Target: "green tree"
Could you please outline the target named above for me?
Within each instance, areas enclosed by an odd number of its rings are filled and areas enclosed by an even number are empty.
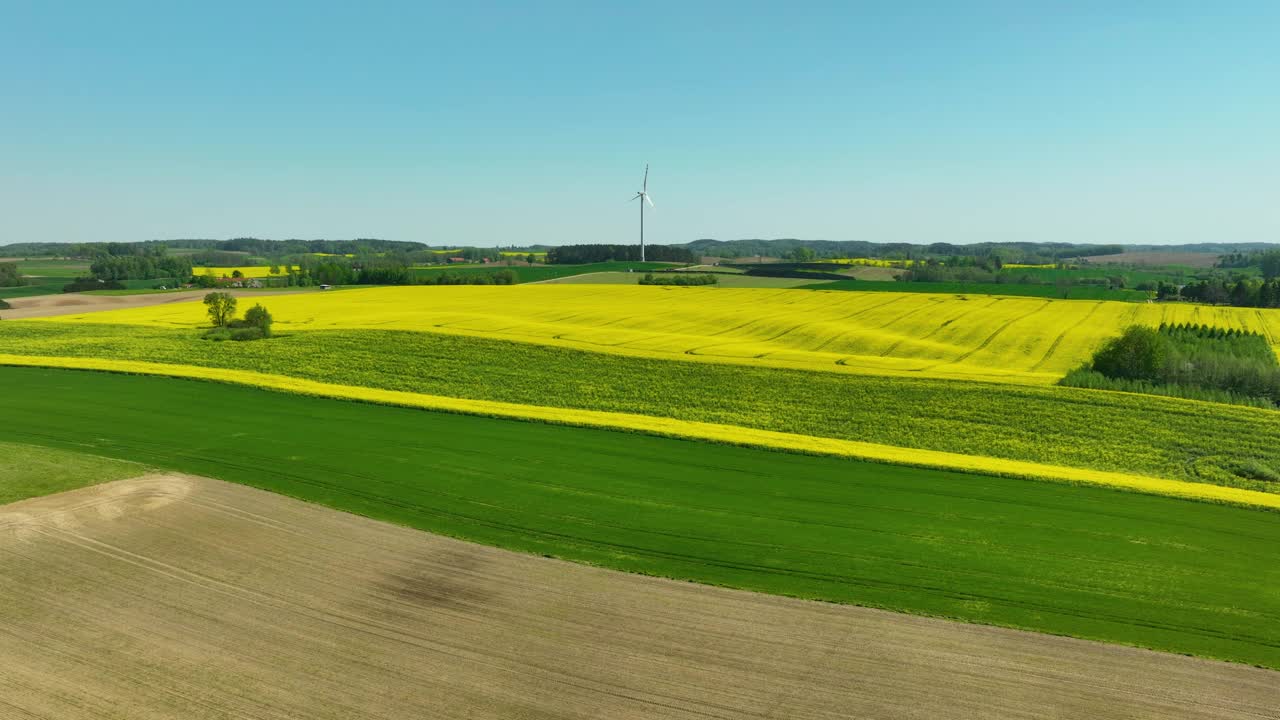
[[[215,326],[226,327],[233,317],[237,302],[235,297],[225,292],[213,292],[206,294],[203,301],[207,308],[208,315]]]
[[[19,286],[23,284],[23,279],[21,274],[18,269],[17,263],[13,262],[0,263],[0,286]]]
[[[256,304],[246,312],[244,319],[244,325],[247,327],[256,328],[261,331],[262,337],[270,337],[273,320],[271,315],[263,305]]]
[[[276,264],[272,264],[269,268],[269,275],[276,275],[280,274],[280,267]]]
[[[1269,281],[1280,277],[1280,250],[1273,250],[1265,253],[1261,256],[1259,263],[1264,279]]]
[[[1070,296],[1071,289],[1074,284],[1074,280],[1070,276],[1064,275],[1060,275],[1055,278],[1055,285],[1058,293],[1061,298],[1065,299]]]
[[[793,249],[789,255],[791,260],[797,263],[801,263],[812,262],[816,257],[815,251],[808,247],[800,246]]]
[[[1126,329],[1122,335],[1107,342],[1094,356],[1092,364],[1094,370],[1108,377],[1118,379],[1157,381],[1162,374],[1169,351],[1169,341],[1154,328],[1134,325]]]

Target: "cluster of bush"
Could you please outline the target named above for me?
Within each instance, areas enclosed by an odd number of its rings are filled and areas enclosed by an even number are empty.
[[[257,340],[271,337],[273,320],[271,314],[261,304],[256,304],[246,312],[243,319],[234,318],[237,301],[235,297],[225,292],[214,292],[206,295],[203,301],[214,327],[203,335],[205,339],[217,341],[246,341]]]
[[[427,273],[417,278],[417,284],[430,285],[513,285],[519,282],[518,274],[513,269],[505,269],[490,273],[466,273],[452,272],[447,270]]]
[[[1164,395],[1273,408],[1280,406],[1280,366],[1266,337],[1247,331],[1190,324],[1162,325],[1158,328],[1132,326],[1102,346],[1085,365],[1071,372],[1061,381],[1063,385]]]
[[[646,273],[637,283],[641,285],[697,286],[718,284],[718,279],[715,274],[666,273],[658,274]]]
[[[0,264],[0,287],[14,287],[23,285],[24,281],[15,262],[5,262]]]

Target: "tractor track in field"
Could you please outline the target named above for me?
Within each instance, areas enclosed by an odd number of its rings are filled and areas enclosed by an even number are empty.
[[[1036,372],[1052,357],[1068,334],[1085,323],[1104,305],[1106,301],[1097,301],[1087,314],[1078,321],[1063,330],[1055,339],[1041,359],[1030,368],[1030,372]]]
[[[1053,300],[1045,300],[1041,305],[1031,311],[1010,320],[1003,324],[988,336],[978,345],[972,348],[953,360],[947,362],[939,363],[919,369],[920,373],[940,367],[959,363],[984,349],[999,336],[1014,324],[1032,316],[1042,311],[1053,304]]]
[[[957,315],[943,322],[928,333],[918,338],[912,338],[904,337],[895,342],[888,348],[884,352],[880,353],[880,357],[888,357],[901,345],[909,340],[914,341],[919,341],[928,340],[957,320],[961,319],[973,312],[984,310],[993,306],[1005,298],[997,298],[978,308],[965,308]]]
[[[933,303],[926,303],[919,307],[913,308],[901,314],[882,324],[870,329],[873,330],[881,330],[890,326],[916,313],[928,310],[933,309]],[[835,365],[848,366],[848,362],[863,357],[867,357],[864,355],[849,355],[835,360]]]
[[[882,308],[905,299],[909,296],[903,294],[882,303],[876,304],[870,307],[861,309],[845,318],[847,320],[851,320],[874,310]],[[815,348],[810,352],[821,352],[832,343],[841,338],[847,335],[850,331],[846,330],[833,335]]]
[[[685,354],[698,355],[711,348],[739,344],[747,342],[756,343],[766,343],[775,341],[802,328],[815,325],[844,322],[864,313],[867,309],[861,309],[849,314],[836,318],[816,320],[800,323],[784,330],[772,336],[758,340],[743,340],[699,346],[685,350]],[[755,359],[762,359],[774,351],[772,351],[752,356]]]
[[[1259,323],[1262,333],[1270,345],[1275,346],[1278,344],[1261,310],[1255,310],[1255,315]]]

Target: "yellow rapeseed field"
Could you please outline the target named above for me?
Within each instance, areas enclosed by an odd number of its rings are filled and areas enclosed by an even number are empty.
[[[1280,495],[1238,488],[1158,478],[1136,474],[1096,470],[998,458],[894,446],[636,414],[542,406],[441,396],[319,382],[288,376],[187,365],[90,358],[30,357],[0,353],[0,365],[75,368],[213,380],[315,396],[341,398],[458,413],[542,421],[559,424],[637,431],[650,434],[923,467],[1080,484],[1108,486],[1129,491],[1269,509],[1280,509]]]
[[[1280,337],[1280,310],[974,295],[762,289],[541,284],[513,286],[447,286],[375,288],[272,297],[266,302],[281,332],[334,329],[396,329],[483,336],[647,357],[751,364],[848,372],[968,379],[1049,385],[1087,358],[1100,343],[1131,323],[1193,322],[1262,332],[1275,345]],[[197,302],[55,317],[46,321],[139,324],[194,328],[208,323],[203,305]]]

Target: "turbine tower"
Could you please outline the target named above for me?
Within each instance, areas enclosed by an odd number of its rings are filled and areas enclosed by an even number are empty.
[[[642,190],[638,191],[632,200],[640,199],[640,258],[641,262],[645,262],[644,229],[644,211],[646,201],[651,208],[654,205],[647,191],[647,178],[649,167],[646,162]]]

